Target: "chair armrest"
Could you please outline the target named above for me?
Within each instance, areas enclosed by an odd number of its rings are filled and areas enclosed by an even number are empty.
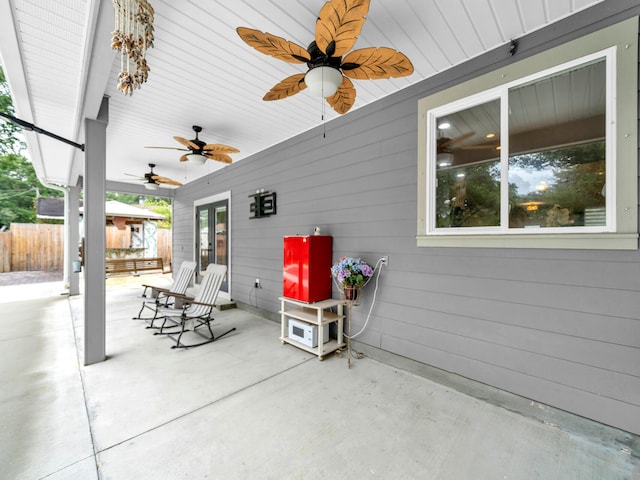
[[[202,302],[190,301],[189,303],[192,305],[200,305],[214,307],[215,309],[215,304],[206,303]]]
[[[191,302],[194,298],[194,297],[182,294],[168,292],[172,295],[171,296],[181,300]]]
[[[190,305],[193,300],[194,297],[182,294],[175,294],[171,296],[174,298],[174,308],[185,308],[189,305]]]
[[[146,297],[147,295],[147,289],[151,289],[152,294],[152,298],[157,298],[158,294],[163,293],[163,294],[169,291],[169,289],[165,287],[161,287],[153,285],[145,284],[141,284],[144,288],[143,292],[142,297]]]
[[[196,302],[193,297],[191,297],[184,295],[176,295],[176,300],[177,300],[181,301],[183,305],[181,306],[185,307],[189,305],[200,305],[214,307],[215,309],[215,304],[211,304],[202,302]]]

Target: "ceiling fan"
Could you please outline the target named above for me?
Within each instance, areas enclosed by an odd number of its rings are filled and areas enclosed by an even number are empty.
[[[451,138],[444,136],[440,136],[437,140],[437,153],[451,153],[451,151],[457,148],[459,144],[472,137],[476,134],[472,131],[463,134],[457,137]]]
[[[144,185],[146,189],[152,190],[156,190],[159,185],[163,184],[177,186],[182,186],[183,184],[179,182],[169,178],[157,175],[153,170],[156,165],[157,164],[149,163],[150,171],[142,177],[135,175],[126,173],[126,175],[134,177],[140,180],[144,181]]]
[[[356,96],[355,88],[350,79],[382,79],[405,76],[413,73],[413,65],[405,55],[391,48],[385,47],[374,47],[359,49],[348,53],[355,43],[362,29],[369,6],[370,0],[331,0],[326,2],[320,11],[316,23],[315,38],[306,49],[295,43],[274,35],[245,27],[236,28],[241,39],[260,52],[290,63],[307,63],[308,71],[304,74],[296,74],[288,77],[276,85],[264,96],[264,100],[277,100],[291,96],[309,87],[310,91],[325,98],[331,107],[340,114],[344,114],[353,106]]]
[[[499,150],[499,142],[495,140],[483,141],[479,143],[466,144],[465,141],[475,136],[475,132],[468,132],[459,136],[452,138],[442,136],[437,139],[437,153],[451,153],[456,150]]]
[[[194,125],[192,128],[196,134],[195,139],[190,140],[177,136],[172,137],[186,148],[168,147],[144,147],[149,148],[171,149],[190,152],[181,156],[180,162],[195,161],[202,164],[206,163],[207,159],[219,161],[228,164],[232,164],[232,158],[227,154],[236,153],[240,151],[234,147],[221,144],[207,144],[198,138],[198,134],[202,131],[202,127]]]

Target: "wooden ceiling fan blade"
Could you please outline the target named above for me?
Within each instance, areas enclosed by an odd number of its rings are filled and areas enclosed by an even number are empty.
[[[157,183],[172,185],[179,186],[183,186],[183,184],[170,178],[157,175],[154,175],[150,177]]]
[[[188,151],[188,149],[179,148],[175,147],[168,147],[150,146],[145,146],[144,148],[164,149],[176,150],[181,151]]]
[[[191,141],[178,136],[173,136],[173,139],[182,144],[190,149],[199,150],[199,146]]]
[[[450,139],[445,137],[438,139],[438,148],[446,149],[447,148],[452,148],[459,143],[475,135],[475,131],[471,131]]]
[[[343,81],[335,94],[326,99],[329,104],[337,113],[342,114],[346,113],[352,107],[355,102],[356,96],[356,91],[351,81],[347,77],[343,77]]]
[[[296,74],[286,78],[282,81],[274,86],[262,99],[266,101],[279,100],[294,95],[307,88],[307,87],[304,81],[305,74]]]
[[[413,73],[414,69],[412,63],[406,55],[391,48],[385,47],[376,48],[370,47],[356,50],[346,55],[342,63],[341,68],[345,76],[356,79],[380,79],[395,78],[409,75]]]
[[[217,153],[239,153],[238,149],[234,147],[222,144],[208,144],[203,147],[204,152]]]
[[[212,160],[215,160],[223,163],[230,164],[232,163],[232,158],[229,156],[225,154],[221,153],[214,153],[206,152],[205,151],[204,156]]]
[[[365,16],[369,9],[370,0],[330,0],[321,8],[316,25],[315,40],[317,47],[324,53],[330,56],[337,57],[343,56],[354,46],[366,20]]]
[[[180,162],[184,162],[188,161],[187,154],[185,154],[181,156],[179,160]]]
[[[128,173],[124,173],[124,175],[125,175],[136,178],[136,179],[141,180],[146,180],[146,178],[142,176]]]
[[[241,39],[250,46],[262,53],[290,63],[305,63],[311,59],[310,55],[306,49],[295,43],[288,41],[283,38],[257,30],[239,26],[236,30]]]
[[[493,143],[495,144],[484,144],[472,145],[456,147],[459,149],[462,150],[479,150],[494,149],[498,149],[496,148],[500,145]]]

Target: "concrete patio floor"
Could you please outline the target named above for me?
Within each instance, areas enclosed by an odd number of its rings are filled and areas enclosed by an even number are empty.
[[[152,335],[143,322],[131,320],[141,304],[139,284],[150,280],[148,276],[135,279],[107,282],[107,361],[87,367],[81,366],[77,351],[81,344],[83,298],[63,296],[61,282],[0,287],[0,409],[0,479],[8,479],[322,479],[640,479],[638,437],[390,355],[373,351],[347,368],[346,359],[332,356],[321,362],[311,355],[279,342],[279,325],[239,308],[217,313],[214,332],[235,326],[238,330],[211,344],[188,350],[170,350],[171,340]]]

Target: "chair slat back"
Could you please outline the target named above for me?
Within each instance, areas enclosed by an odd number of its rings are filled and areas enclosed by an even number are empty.
[[[175,277],[170,289],[171,292],[183,295],[185,294],[190,284],[196,268],[196,262],[192,261],[184,261],[181,265],[179,270]]]
[[[227,267],[223,265],[210,264],[207,268],[199,289],[194,299],[195,302],[205,303],[210,305],[214,304],[227,271]],[[185,310],[185,314],[189,317],[196,317],[204,315],[211,310],[209,306],[192,304]]]

